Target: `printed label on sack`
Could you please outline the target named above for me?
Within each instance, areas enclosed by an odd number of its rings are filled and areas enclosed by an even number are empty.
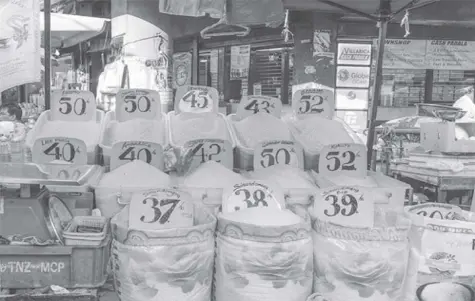
[[[87,153],[87,148],[85,142],[81,140],[73,138],[57,137],[53,137],[49,138],[41,138],[36,140],[33,146],[32,155],[32,162],[39,164],[45,164],[54,161],[64,161],[71,164],[82,165],[87,165],[88,158]]]
[[[82,121],[86,122],[88,121],[96,121],[96,101],[93,93],[89,91],[77,90],[59,90],[51,94],[51,120],[58,121],[68,121],[73,122]]]
[[[175,98],[175,112],[178,113],[184,112],[195,113],[218,112],[219,98],[218,92],[215,88],[206,86],[188,85],[178,87]]]
[[[185,143],[182,158],[183,164],[187,166],[187,170],[190,171],[195,169],[202,164],[209,161],[214,161],[220,163],[229,169],[233,169],[233,151],[231,143],[229,141],[220,139],[199,139]]]
[[[160,98],[158,92],[152,90],[138,89],[122,89],[124,90],[119,90],[116,96],[116,106],[115,110],[116,114],[116,119],[120,122],[122,122],[133,119],[145,119],[152,120],[160,117],[161,111]]]
[[[131,200],[129,212],[129,229],[142,230],[156,230],[168,228],[189,227],[193,226],[193,218],[194,208],[189,195],[180,191],[171,189],[156,189],[134,194]]]
[[[362,144],[350,143],[348,144],[338,144],[326,145],[320,152],[318,172],[322,175],[329,174],[345,174],[349,176],[364,177],[367,175],[367,166],[366,147]]]
[[[80,166],[69,164],[50,164],[44,167],[48,172],[51,179],[60,180],[73,181],[77,181],[86,173],[89,168],[85,166]]]
[[[236,115],[240,121],[241,120],[252,115],[262,112],[270,114],[278,118],[282,117],[281,116],[282,110],[282,103],[280,99],[266,96],[250,95],[252,96],[246,96],[242,98],[237,109]]]
[[[275,165],[289,165],[293,167],[299,168],[303,168],[303,151],[301,147],[292,141],[268,141],[261,144],[255,148],[254,155],[254,169],[260,169],[269,167]]]
[[[374,200],[370,189],[365,189],[361,187],[338,186],[324,190],[321,195],[321,197],[317,197],[314,204],[314,214],[321,220],[344,226],[362,228],[373,227],[374,223]]]
[[[157,168],[158,169],[163,170],[164,164],[164,155],[163,148],[160,144],[152,142],[142,141],[124,141],[122,142],[118,142],[113,145],[111,153],[110,169],[111,171],[123,165],[135,160],[140,160],[145,162]]]
[[[334,115],[335,109],[335,98],[333,90],[312,88],[310,89],[302,89],[295,92],[292,99],[292,105],[293,111],[296,116],[300,117],[308,115],[317,115],[320,117],[328,119],[332,119]]]
[[[236,184],[231,188],[223,192],[222,212],[233,212],[249,208],[264,207],[268,207],[281,209],[284,198],[283,193],[275,188],[261,181],[248,181]]]

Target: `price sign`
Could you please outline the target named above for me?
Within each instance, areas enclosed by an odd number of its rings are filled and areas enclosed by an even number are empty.
[[[282,117],[281,116],[282,110],[282,104],[281,99],[264,96],[258,96],[254,95],[254,96],[243,97],[237,109],[236,115],[239,119],[243,119],[249,116],[262,112],[270,114],[278,118]]]
[[[334,223],[339,225],[353,227],[373,227],[374,223],[374,200],[370,189],[365,189],[361,187],[355,187],[339,186],[326,189],[322,192],[321,197],[316,197],[314,205],[314,214],[321,220]]]
[[[96,101],[93,93],[89,91],[77,90],[63,90],[51,94],[51,119],[57,121],[96,121]]]
[[[144,230],[156,230],[168,228],[189,227],[193,226],[194,219],[193,218],[194,209],[193,204],[189,195],[180,191],[171,189],[155,189],[134,194],[132,197],[129,210],[129,229]]]
[[[325,146],[320,153],[318,170],[320,174],[336,174],[334,173],[346,174],[350,176],[360,177],[365,177],[367,174],[367,166],[366,147],[362,144],[350,143],[352,144],[334,144]]]
[[[184,148],[185,150],[182,156],[182,160],[185,164],[189,166],[187,170],[192,170],[196,168],[200,165],[208,161],[214,161],[220,163],[229,169],[233,169],[233,151],[231,143],[229,141],[220,139],[198,139],[185,143]]]
[[[85,142],[81,140],[73,138],[57,137],[53,137],[49,138],[41,138],[36,140],[33,146],[32,153],[32,160],[34,163],[41,164],[49,163],[53,161],[64,161],[71,164],[82,165],[87,165],[88,161],[87,148]]]
[[[218,112],[219,98],[218,91],[212,87],[191,85],[187,85],[178,87],[175,98],[175,112],[178,113],[184,112],[195,113]]]
[[[303,168],[303,151],[301,147],[292,141],[268,141],[261,144],[255,149],[254,156],[254,170],[258,169],[265,168],[275,165],[289,165],[298,168]]]
[[[334,95],[334,91],[326,89],[320,89],[313,88],[309,89],[302,89],[295,92],[293,96],[292,103],[293,110],[295,115],[300,117],[308,115],[317,115],[323,118],[332,119],[334,115],[335,107]]]
[[[223,193],[222,212],[233,212],[249,208],[262,207],[268,207],[281,209],[285,207],[283,193],[276,188],[269,185],[261,181],[248,181],[236,184],[234,186]]]
[[[164,159],[163,148],[160,144],[152,142],[142,141],[122,141],[115,143],[112,147],[110,169],[111,171],[123,165],[135,160],[141,160],[163,171],[164,165]]]
[[[152,90],[136,89],[120,89],[116,96],[116,106],[115,111],[117,120],[120,122],[138,118],[151,120],[160,117],[161,111],[160,98],[158,92]]]

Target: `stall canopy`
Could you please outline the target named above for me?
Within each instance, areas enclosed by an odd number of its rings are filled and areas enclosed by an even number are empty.
[[[107,27],[107,25],[110,20],[101,18],[89,17],[74,15],[51,13],[51,47],[58,48],[67,48],[88,40],[102,33]],[[41,19],[41,30],[44,31],[44,13],[41,11],[40,21]]]

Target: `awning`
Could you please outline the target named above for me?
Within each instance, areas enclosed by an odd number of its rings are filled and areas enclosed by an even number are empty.
[[[51,13],[51,38],[52,36],[51,46],[57,48],[65,48],[73,46],[99,35],[107,28],[107,24],[110,20],[109,19],[63,14]],[[41,30],[44,31],[44,14],[42,11],[40,16]]]

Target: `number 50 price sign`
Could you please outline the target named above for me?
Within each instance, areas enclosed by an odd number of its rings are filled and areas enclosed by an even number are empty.
[[[96,120],[96,101],[93,93],[89,91],[75,90],[63,90],[61,91],[55,91],[51,96],[51,116],[52,120],[61,121],[84,121],[84,122]]]

